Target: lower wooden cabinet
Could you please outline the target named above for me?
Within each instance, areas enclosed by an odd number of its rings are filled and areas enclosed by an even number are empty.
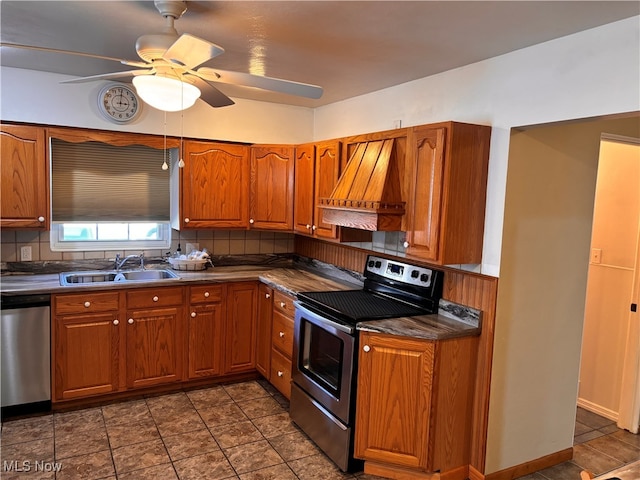
[[[293,304],[294,298],[279,291],[274,291],[273,300],[273,310],[271,334],[271,358],[270,381],[288,400],[291,394],[291,379],[295,309]]]
[[[365,460],[365,472],[393,478],[407,478],[408,472],[414,471],[413,479],[434,471],[453,472],[451,478],[467,478],[470,449],[474,362],[477,346],[477,337],[431,341],[366,332],[360,332],[360,343],[356,413],[355,456]]]
[[[256,355],[256,370],[268,380],[270,379],[271,359],[271,333],[273,310],[273,289],[266,285],[261,283],[258,288],[257,334]]]
[[[108,292],[97,292],[89,294],[54,296],[52,301],[53,323],[53,356],[54,360],[53,387],[53,398],[59,400],[70,399],[118,391],[120,387],[121,343],[121,324],[119,316],[120,297],[118,293]]]
[[[227,284],[227,297],[225,331],[225,340],[226,344],[224,370],[224,374],[255,371],[256,361],[256,313],[258,286],[256,282],[238,282]]]
[[[226,291],[223,285],[189,286],[188,343],[188,370],[187,375],[188,379],[195,379],[220,375],[222,371],[222,366],[224,342],[223,332],[225,315],[225,304],[224,300]]]

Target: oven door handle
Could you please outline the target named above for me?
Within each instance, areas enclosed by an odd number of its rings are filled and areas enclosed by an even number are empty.
[[[326,314],[318,312],[312,309],[305,305],[303,306],[298,302],[294,302],[294,306],[307,314],[307,321],[311,320],[315,324],[321,327],[324,326],[329,326],[337,330],[350,335],[354,334],[356,330],[355,327],[353,327],[336,322],[330,319]]]

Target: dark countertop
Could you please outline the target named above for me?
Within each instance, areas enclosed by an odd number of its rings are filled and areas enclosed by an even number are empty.
[[[22,274],[15,272],[0,277],[0,291],[1,295],[50,294],[58,294],[135,288],[245,281],[260,281],[275,289],[294,296],[303,291],[317,291],[361,289],[362,285],[358,278],[347,275],[334,267],[325,265],[313,266],[292,264],[285,266],[259,265],[242,265],[222,266],[196,272],[176,271],[181,278],[158,281],[138,281],[125,284],[119,282],[66,286],[60,285],[59,273],[33,274]],[[402,336],[435,340],[480,334],[479,311],[441,300],[439,314],[363,322],[359,323],[357,329]]]

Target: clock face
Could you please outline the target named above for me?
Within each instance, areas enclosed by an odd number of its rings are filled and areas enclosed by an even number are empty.
[[[136,93],[130,88],[124,85],[118,84],[110,84],[101,90],[99,97],[99,109],[107,119],[119,123],[126,123],[131,121],[136,117],[140,110],[140,102]]]

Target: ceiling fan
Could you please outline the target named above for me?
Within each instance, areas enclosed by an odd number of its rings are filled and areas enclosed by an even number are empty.
[[[165,25],[160,33],[143,35],[136,40],[136,50],[142,61],[127,60],[86,53],[17,44],[1,44],[9,47],[75,55],[111,60],[136,68],[132,70],[94,75],[64,81],[61,83],[78,83],[102,80],[133,78],[133,83],[143,100],[158,108],[169,111],[181,110],[192,105],[198,97],[212,107],[221,107],[235,104],[232,100],[210,83],[230,84],[251,87],[315,99],[319,99],[324,91],[321,87],[314,85],[258,75],[199,66],[224,52],[223,48],[208,41],[186,33],[179,35],[174,26],[174,21],[180,18],[187,10],[186,1],[162,0],[155,0],[154,4],[165,20]],[[163,84],[163,88],[173,88],[176,95],[181,99],[177,107],[170,109],[154,105],[153,100],[147,101],[142,83]],[[181,98],[187,99],[189,91],[193,94],[189,105]],[[158,84],[150,88],[159,88]],[[160,95],[169,95],[166,91]]]

